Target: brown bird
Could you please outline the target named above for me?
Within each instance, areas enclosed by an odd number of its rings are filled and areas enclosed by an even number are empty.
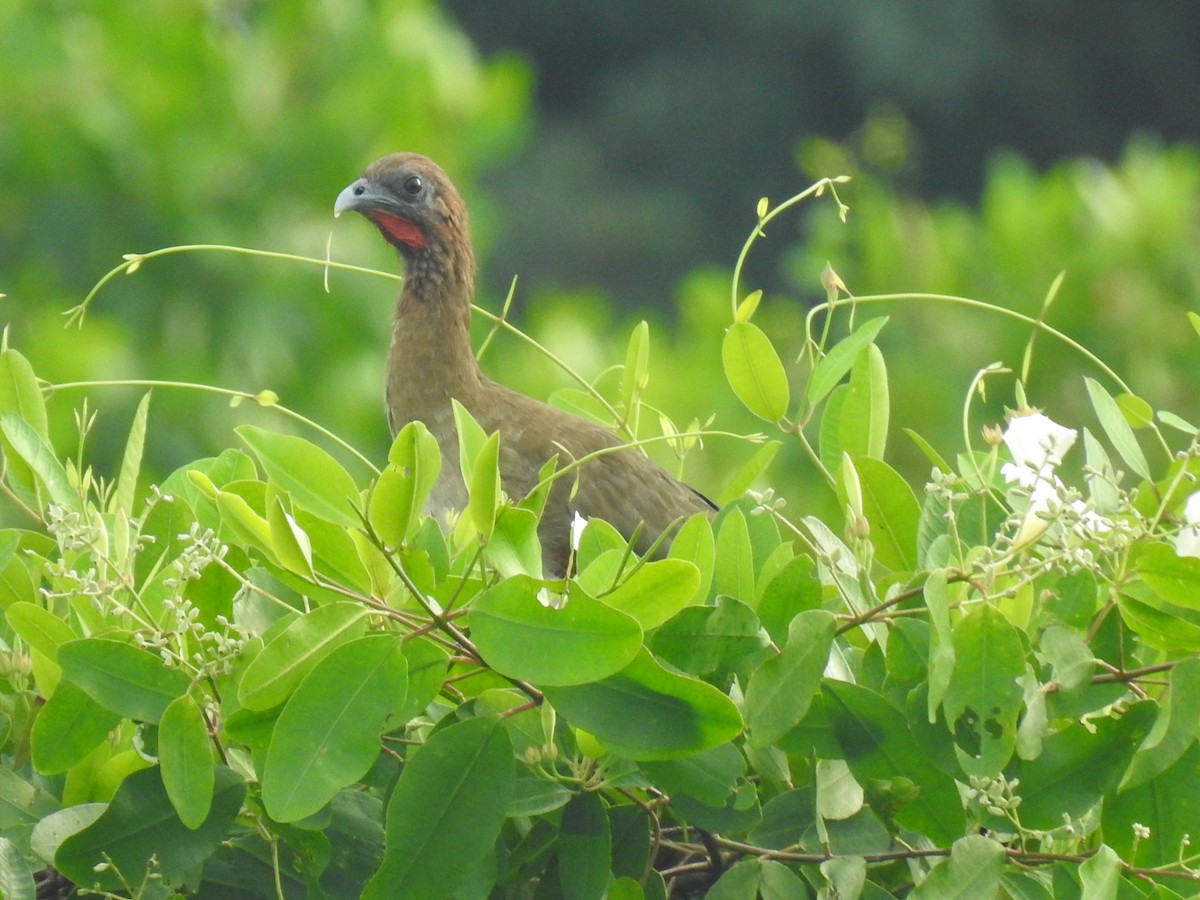
[[[399,152],[377,160],[337,196],[333,212],[356,211],[371,221],[401,256],[406,275],[395,312],[387,363],[386,396],[388,420],[393,435],[410,421],[421,420],[437,440],[444,460],[427,511],[435,515],[466,508],[467,492],[457,461],[458,441],[451,400],[462,403],[487,433],[500,432],[499,466],[503,488],[510,497],[522,498],[538,483],[540,467],[557,454],[559,466],[601,449],[621,446],[621,439],[605,428],[512,391],[483,375],[469,341],[470,307],[474,292],[475,263],[464,202],[443,170],[426,157]],[[637,449],[625,448],[597,457],[578,468],[578,487],[572,495],[570,475],[555,481],[539,526],[546,575],[563,576],[570,558],[570,529],[575,513],[608,521],[627,539],[638,533],[636,547],[641,553],[681,519],[699,512],[711,514],[717,508],[706,497],[675,479]]]

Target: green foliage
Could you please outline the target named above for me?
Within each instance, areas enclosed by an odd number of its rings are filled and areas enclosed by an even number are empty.
[[[386,268],[393,256],[365,230],[333,226],[332,201],[371,159],[399,149],[421,150],[442,162],[469,196],[474,174],[513,151],[527,122],[531,79],[528,66],[510,54],[482,59],[456,25],[430,0],[348,0],[329,6],[189,2],[174,8],[13,0],[0,9],[0,166],[8,188],[0,222],[1,317],[39,365],[39,374],[60,383],[112,378],[162,378],[256,391],[266,386],[343,433],[368,434],[376,453],[387,432],[378,428],[378,364],[373,348],[386,339],[389,304],[364,280],[345,276],[323,290],[319,271],[265,261],[248,269],[226,254],[143,259],[137,277],[119,280],[116,297],[83,331],[62,329],[62,315],[116,258],[174,244],[234,244],[323,256],[328,239],[338,251]],[[248,418],[175,391],[158,391],[155,420],[168,431],[147,446],[149,468],[161,478],[180,461],[225,448],[229,427]],[[106,465],[121,457],[115,429],[96,433],[93,450]],[[102,409],[115,420],[132,413],[138,396],[105,396]],[[488,242],[484,201],[471,198],[481,250]],[[70,421],[56,425],[58,441],[70,440]]]
[[[679,339],[696,352],[652,351],[644,322],[612,349],[621,365],[559,397],[655,454],[720,474],[731,495],[718,517],[686,521],[663,558],[638,559],[610,525],[592,519],[576,534],[575,575],[564,582],[541,578],[538,497],[507,497],[496,466],[503,436],[485,434],[460,410],[460,458],[446,460],[423,425],[404,428],[383,460],[300,418],[269,392],[239,395],[239,445],[155,479],[150,459],[170,427],[158,419],[159,396],[137,392],[119,461],[105,468],[92,460],[92,412],[63,403],[16,348],[0,349],[0,447],[7,528],[0,530],[0,885],[6,896],[30,895],[34,871],[51,866],[83,885],[127,896],[508,896],[651,897],[707,891],[709,897],[898,896],[1172,896],[1194,871],[1188,842],[1199,810],[1200,514],[1191,499],[1200,464],[1193,418],[1140,398],[1097,358],[1049,328],[1050,304],[1030,309],[1014,354],[1031,374],[1015,383],[1016,422],[1034,420],[1024,396],[1077,395],[1084,457],[1029,458],[979,423],[1000,423],[980,394],[1009,375],[983,363],[958,380],[945,353],[915,374],[891,344],[956,314],[966,334],[990,330],[1001,309],[945,297],[893,297],[889,316],[867,316],[829,273],[826,301],[807,314],[698,276]],[[675,384],[719,358],[728,389],[711,389],[683,428],[649,402],[663,356]],[[440,464],[461,467],[471,500],[456,522],[429,519],[422,512]],[[967,398],[940,408],[934,434],[899,436],[914,408],[947,396],[919,386],[936,376]],[[734,409],[775,438],[755,450],[700,418]],[[797,458],[828,503],[809,493],[791,516]],[[1061,351],[1089,377],[1041,375]],[[793,202],[759,208],[760,226]]]
[[[98,477],[83,447],[67,456],[52,444],[53,418],[30,362],[11,346],[0,353],[5,496],[28,526],[0,531],[5,675],[0,876],[14,897],[30,891],[33,871],[51,866],[79,884],[119,896],[213,895],[236,885],[241,897],[484,896],[651,897],[707,890],[707,896],[1057,896],[1067,883],[1100,896],[1159,894],[1193,872],[1187,837],[1200,807],[1198,734],[1200,525],[1191,487],[1200,453],[1184,419],[1089,377],[1081,384],[1100,429],[1083,435],[1088,468],[1067,461],[1076,434],[1018,403],[1004,435],[950,452],[918,439],[934,466],[919,490],[890,465],[893,377],[881,347],[893,322],[884,317],[837,329],[855,303],[836,290],[807,318],[802,353],[791,367],[735,284],[724,373],[734,397],[780,432],[733,482],[761,476],[784,441],[803,452],[841,508],[835,517],[786,517],[774,492],[752,493],[684,524],[665,558],[638,559],[610,525],[591,519],[575,531],[575,573],[564,582],[541,579],[536,498],[508,498],[497,474],[499,443],[458,410],[469,503],[456,523],[430,520],[421,511],[439,466],[448,463],[423,425],[403,429],[380,470],[354,451],[349,468],[319,444],[348,449],[319,428],[315,440],[247,423],[236,430],[245,447],[187,464],[152,488],[140,470],[157,431],[148,394],[135,410],[116,480]],[[596,413],[646,447],[666,443],[685,454],[712,431],[653,426],[644,398],[650,332],[639,324],[626,347],[622,378],[586,386]],[[1005,376],[991,366],[976,383]]]

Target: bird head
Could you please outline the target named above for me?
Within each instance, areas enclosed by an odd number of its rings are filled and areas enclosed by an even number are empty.
[[[369,165],[361,177],[341,191],[335,202],[334,211],[335,217],[346,211],[358,212],[375,224],[385,239],[409,260],[440,245],[468,244],[465,208],[455,188],[441,168],[425,157],[411,153],[396,153],[382,158]]]

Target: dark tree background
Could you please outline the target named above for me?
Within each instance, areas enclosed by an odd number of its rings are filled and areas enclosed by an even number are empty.
[[[535,133],[522,151],[482,180],[505,214],[487,268],[496,287],[513,274],[566,286],[601,285],[625,306],[662,304],[683,273],[702,263],[730,264],[752,222],[755,203],[762,194],[780,200],[830,171],[800,172],[797,149],[811,135],[851,141],[865,167],[926,198],[976,200],[987,161],[999,149],[1014,149],[1040,168],[1069,155],[1115,161],[1132,134],[1146,131],[1169,142],[1200,138],[1200,3],[1133,4],[1111,0],[921,0],[899,4],[888,0],[749,0],[733,3],[555,0],[534,4],[518,0],[447,0],[446,6],[483,51],[515,50],[531,58],[536,75]],[[763,278],[777,277],[779,241],[757,251]],[[871,116],[902,127],[871,128]]]

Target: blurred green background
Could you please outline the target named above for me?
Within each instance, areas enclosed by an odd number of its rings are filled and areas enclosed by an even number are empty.
[[[1200,105],[1200,6],[935,0],[918,4],[749,1],[723,5],[447,0],[126,3],[7,0],[0,2],[0,290],[9,339],[48,381],[163,378],[275,393],[379,459],[388,445],[380,389],[394,282],[334,271],[327,294],[320,268],[212,252],[153,260],[102,290],[81,330],[64,330],[63,315],[126,253],[194,243],[233,244],[323,258],[331,232],[333,258],[395,271],[395,257],[364,222],[331,220],[332,199],[373,158],[399,148],[429,153],[449,171],[469,201],[482,261],[480,304],[498,311],[513,275],[519,275],[513,318],[590,378],[622,360],[630,328],[642,317],[651,321],[650,401],[680,423],[715,412],[720,429],[760,431],[723,383],[719,352],[732,267],[762,195],[778,202],[823,175],[854,175],[841,194],[853,211],[844,226],[824,200],[784,216],[750,257],[743,289],[767,289],[758,320],[789,361],[799,352],[804,312],[823,297],[818,275],[829,261],[854,293],[950,292],[1036,314],[1056,273],[1068,275],[1048,320],[1099,354],[1155,405],[1197,420],[1196,336],[1184,320],[1200,289]],[[861,311],[893,316],[881,339],[892,378],[893,424],[915,428],[950,455],[960,447],[959,411],[972,373],[997,359],[1018,366],[1029,331],[1000,318],[935,304],[909,302]],[[193,392],[156,390],[147,463],[158,474],[234,443],[232,425],[249,419],[286,429],[278,415]],[[1039,337],[1029,387],[1030,399],[1069,425],[1090,425],[1080,374],[1098,375],[1077,355]],[[569,381],[523,343],[502,337],[488,350],[484,368],[509,385],[543,398]],[[99,468],[112,470],[140,389],[87,391],[100,416],[89,442]],[[753,447],[715,440],[686,467],[687,479],[715,495]],[[813,479],[795,447],[785,448],[769,476],[786,494],[801,495]],[[72,388],[52,400],[60,451],[70,451],[72,415],[86,393]],[[893,441],[898,463],[919,484],[927,467],[903,438]],[[995,385],[978,421],[999,420],[1012,391]]]

